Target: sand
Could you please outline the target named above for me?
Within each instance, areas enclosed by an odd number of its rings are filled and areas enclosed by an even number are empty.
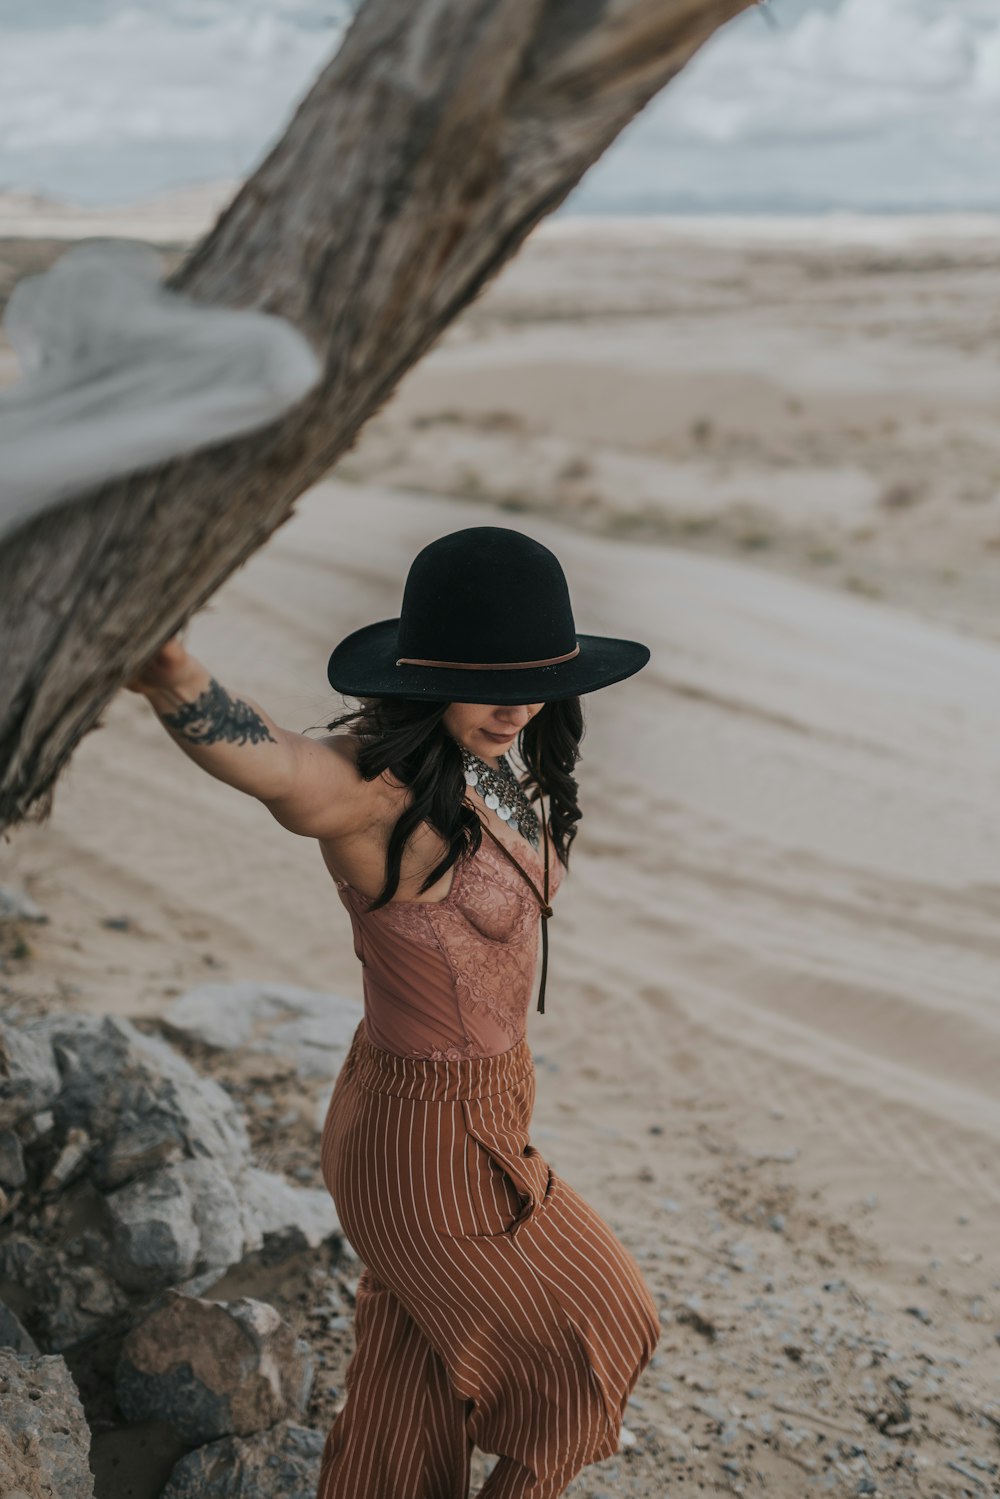
[[[601,1210],[641,1262],[663,1311],[663,1338],[627,1417],[636,1443],[571,1484],[572,1496],[728,1493],[1000,1494],[996,1365],[1000,1335],[1000,749],[1000,612],[994,606],[1000,515],[995,225],[983,221],[628,224],[562,221],[546,225],[434,350],[336,470],[191,622],[186,644],[228,686],[300,731],[326,723],[341,706],[324,682],[328,650],[350,628],[396,613],[408,560],[425,541],[466,524],[512,524],[554,547],[569,576],[579,628],[648,641],[653,661],[637,678],[586,699],[581,831],[552,926],[547,1013],[528,1018],[539,1081],[533,1136],[556,1168]],[[0,883],[23,885],[50,916],[1,975],[7,1004],[115,1011],[152,1025],[172,996],[206,979],[264,978],[361,996],[348,922],[314,843],[286,833],[260,804],[204,774],[172,743],[144,701],[123,690],[61,778],[48,824],[18,828],[0,848]]]

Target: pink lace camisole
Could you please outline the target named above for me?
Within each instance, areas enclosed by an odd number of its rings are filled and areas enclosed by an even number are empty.
[[[524,1036],[536,969],[540,919],[539,904],[527,883],[485,831],[475,856],[457,860],[449,893],[436,901],[394,900],[376,911],[368,911],[368,899],[346,881],[336,880],[338,892],[352,922],[355,952],[362,964],[366,1029],[375,1045],[401,1055],[454,1060],[496,1054],[507,1050]],[[516,858],[539,889],[543,889],[543,863],[526,839],[517,834]],[[562,866],[552,850],[550,833],[549,900],[561,884]]]

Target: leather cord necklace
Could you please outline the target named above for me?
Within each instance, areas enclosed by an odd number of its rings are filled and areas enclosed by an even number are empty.
[[[552,908],[549,902],[549,842],[544,801],[541,797],[541,823],[544,845],[544,894],[540,892],[527,872],[502,841],[479,815],[478,810],[466,795],[464,801],[475,813],[485,831],[530,887],[538,902],[541,916],[542,953],[540,985],[536,1012],[544,1013],[544,997],[547,977],[548,955],[548,920],[552,914]]]

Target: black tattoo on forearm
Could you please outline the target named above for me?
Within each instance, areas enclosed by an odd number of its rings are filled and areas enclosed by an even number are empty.
[[[209,744],[222,740],[244,743],[249,739],[254,743],[264,739],[278,743],[259,715],[244,701],[231,698],[213,676],[208,688],[197,698],[174,712],[158,714],[163,723],[194,743]]]

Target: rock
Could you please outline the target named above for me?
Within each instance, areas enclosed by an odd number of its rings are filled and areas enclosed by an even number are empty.
[[[23,889],[0,885],[0,923],[22,920],[45,923],[50,919]]]
[[[110,1194],[106,1200],[112,1237],[111,1270],[116,1280],[125,1287],[137,1290],[166,1286],[183,1280],[194,1273],[200,1248],[200,1235],[194,1214],[194,1204],[187,1182],[175,1165],[149,1173]]]
[[[314,1248],[328,1238],[342,1234],[332,1198],[326,1190],[294,1187],[281,1176],[250,1166],[242,1177],[243,1223],[248,1249],[262,1248],[267,1258],[274,1262],[305,1248]]]
[[[92,1264],[73,1264],[63,1250],[43,1248],[22,1234],[13,1236],[0,1246],[0,1277],[15,1284],[30,1296],[32,1327],[48,1352],[62,1352],[122,1313],[127,1307],[127,1301],[104,1269]]]
[[[0,1128],[7,1129],[25,1116],[45,1109],[59,1092],[60,1078],[52,1046],[46,1038],[28,1029],[18,1029],[0,1021]]]
[[[30,1291],[34,1290],[34,1282],[38,1275],[45,1272],[46,1258],[41,1248],[24,1234],[13,1233],[0,1246],[0,1278],[11,1282]]]
[[[160,1420],[168,1421],[185,1441],[199,1445],[227,1435],[248,1435],[303,1412],[308,1399],[315,1369],[311,1350],[267,1303],[245,1298],[229,1303],[217,1303],[171,1292],[127,1335],[116,1369],[116,1391],[120,1408],[129,1421]]]
[[[141,1129],[145,1150],[162,1141],[165,1150],[174,1142],[186,1156],[215,1158],[236,1172],[249,1158],[249,1141],[242,1115],[227,1093],[211,1079],[202,1077],[162,1039],[143,1035],[129,1021],[115,1016],[55,1015],[40,1022],[39,1033],[47,1037],[58,1060],[61,1083],[54,1105],[57,1122],[63,1129],[84,1128],[101,1145]],[[109,1188],[115,1184],[100,1164],[94,1178]]]
[[[107,1273],[97,1265],[70,1265],[62,1253],[48,1261],[46,1283],[34,1312],[47,1348],[60,1353],[72,1347],[124,1313],[128,1306],[127,1298]]]
[[[23,1146],[30,1146],[51,1133],[55,1125],[55,1116],[51,1109],[46,1109],[20,1120],[17,1126],[17,1134]]]
[[[187,991],[170,1005],[162,1019],[164,1030],[224,1049],[241,1048],[292,1059],[302,1079],[333,1079],[339,1070],[363,1012],[358,1001],[297,986],[243,981],[234,983],[208,983]]]
[[[90,1436],[75,1384],[61,1356],[20,1356],[8,1349],[0,1349],[0,1493],[8,1496],[20,1489],[31,1495],[51,1495],[61,1499],[94,1499],[93,1477],[89,1466]]]
[[[37,1356],[39,1351],[34,1341],[13,1311],[4,1303],[0,1302],[0,1348],[9,1349],[18,1354]]]
[[[71,1128],[67,1133],[63,1146],[44,1179],[41,1190],[46,1194],[58,1192],[68,1184],[82,1169],[92,1148],[92,1142],[86,1130],[79,1128]]]
[[[198,1159],[182,1161],[171,1169],[186,1183],[192,1204],[192,1213],[199,1239],[195,1268],[197,1272],[222,1272],[240,1261],[245,1251],[246,1237],[243,1224],[244,1204],[229,1174],[219,1162]]]
[[[182,1459],[175,1467],[160,1499],[276,1499],[315,1499],[324,1442],[324,1434],[290,1423],[283,1423],[252,1439],[231,1437],[202,1446]]]
[[[18,1135],[11,1130],[0,1131],[0,1185],[6,1188],[15,1189],[23,1185],[27,1178],[25,1169],[22,1145]]]
[[[158,1124],[146,1120],[125,1129],[104,1144],[93,1175],[105,1190],[112,1190],[157,1167],[169,1164],[183,1158],[183,1147],[179,1139],[164,1134]]]

